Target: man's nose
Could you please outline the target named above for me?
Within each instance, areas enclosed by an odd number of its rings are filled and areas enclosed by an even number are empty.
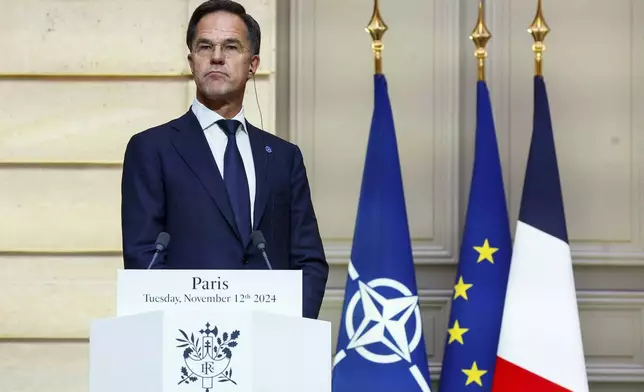
[[[219,64],[224,63],[225,56],[220,46],[216,45],[213,49],[211,60],[212,63]]]

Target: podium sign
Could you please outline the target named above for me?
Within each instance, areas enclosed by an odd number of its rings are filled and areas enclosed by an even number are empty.
[[[302,272],[298,270],[178,270],[160,269],[158,270],[119,270],[117,288],[117,316],[122,316],[157,310],[182,310],[221,311],[230,309],[241,310],[262,310],[272,313],[298,317],[302,317]]]
[[[169,392],[331,392],[331,323],[305,318],[273,314],[262,311],[219,311],[155,311],[111,319],[97,320],[92,323],[90,358],[90,392],[139,392],[144,391]]]
[[[331,322],[302,317],[302,272],[297,270],[118,270],[117,285],[117,317],[93,320],[90,329],[90,351],[89,392],[303,392],[330,392],[332,363]]]

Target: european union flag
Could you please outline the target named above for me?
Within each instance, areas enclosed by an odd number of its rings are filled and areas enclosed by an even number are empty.
[[[474,162],[468,206],[452,300],[452,305],[440,382],[440,392],[471,391],[473,386],[478,391],[491,391],[511,257],[511,240],[502,173],[488,88],[485,81],[477,81],[477,120]]]
[[[375,84],[375,103],[367,149],[352,249],[336,353],[333,366],[333,392],[392,392],[420,391],[430,392],[430,378],[417,291],[411,245],[393,117],[388,95],[385,75],[376,74],[374,78]]]

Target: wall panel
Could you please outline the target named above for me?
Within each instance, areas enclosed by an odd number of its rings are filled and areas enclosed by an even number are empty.
[[[120,227],[120,187],[121,171],[117,168],[82,169],[66,168],[57,169],[7,168],[0,168],[0,189],[10,190],[0,200],[0,215],[3,219],[0,229],[0,250],[49,251],[53,250],[78,251],[119,250],[121,246]]]
[[[184,53],[185,32],[188,16],[186,1],[168,0],[107,1],[95,0],[68,1],[63,0],[25,0],[18,2],[3,2],[0,18],[3,34],[0,34],[0,47],[3,53],[3,60],[0,66],[0,73],[29,74],[37,73],[54,74],[68,73],[113,74],[175,74],[187,71]]]
[[[4,342],[0,341],[0,371],[2,375],[0,379],[0,390],[10,392],[48,391],[75,392],[87,392],[89,387],[88,383],[89,363],[89,347],[86,341],[24,341]]]
[[[552,31],[546,39],[547,50],[544,56],[544,73],[549,96],[570,238],[584,250],[593,245],[595,249],[609,245],[641,251],[641,201],[642,161],[641,156],[642,138],[637,130],[642,123],[642,115],[635,98],[641,95],[644,59],[643,38],[635,23],[644,8],[636,5],[637,1],[618,1],[577,0],[548,4],[544,11]],[[510,152],[511,172],[509,184],[512,215],[515,219],[520,200],[526,160],[532,128],[533,57],[530,50],[532,38],[525,30],[533,18],[536,9],[533,2],[512,2],[509,10],[510,30],[511,69],[509,110],[512,114],[510,125],[512,135]],[[580,32],[592,31],[601,26],[591,40],[581,39]]]
[[[347,261],[354,226],[373,107],[373,59],[370,36],[363,31],[371,15],[373,4],[357,1],[345,2],[341,13],[333,3],[296,1],[293,5],[292,62],[291,93],[292,107],[291,127],[293,138],[302,148],[310,174],[315,204],[323,237],[333,259]],[[382,3],[381,11],[386,23],[390,19],[397,27],[386,33],[383,67],[388,80],[401,163],[410,230],[415,244],[415,253],[422,262],[453,260],[455,249],[453,232],[457,219],[458,133],[454,131],[458,126],[458,3],[447,1],[416,1],[402,8],[387,2]],[[409,37],[425,37],[416,50],[410,50]],[[413,64],[420,72],[409,72],[409,64]],[[337,62],[342,66],[327,65],[328,61]]]
[[[2,298],[0,302],[0,314],[2,318],[0,325],[0,338],[17,339],[87,339],[89,335],[90,320],[97,318],[112,317],[116,315],[116,279],[117,269],[123,268],[121,256],[52,256],[6,255],[0,257],[0,282]]]
[[[127,141],[134,134],[183,114],[188,108],[185,97],[189,81],[178,79],[174,80],[109,81],[103,80],[42,80],[0,81],[0,96],[12,98],[0,101],[0,162],[121,162]]]

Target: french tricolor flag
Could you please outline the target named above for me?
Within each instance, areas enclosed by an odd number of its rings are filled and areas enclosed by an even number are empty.
[[[493,387],[493,392],[558,392],[562,391],[585,392],[589,390],[588,385],[571,257],[554,140],[545,83],[542,76],[534,76],[534,106],[533,131],[524,184],[519,220],[517,224],[501,329]]]

